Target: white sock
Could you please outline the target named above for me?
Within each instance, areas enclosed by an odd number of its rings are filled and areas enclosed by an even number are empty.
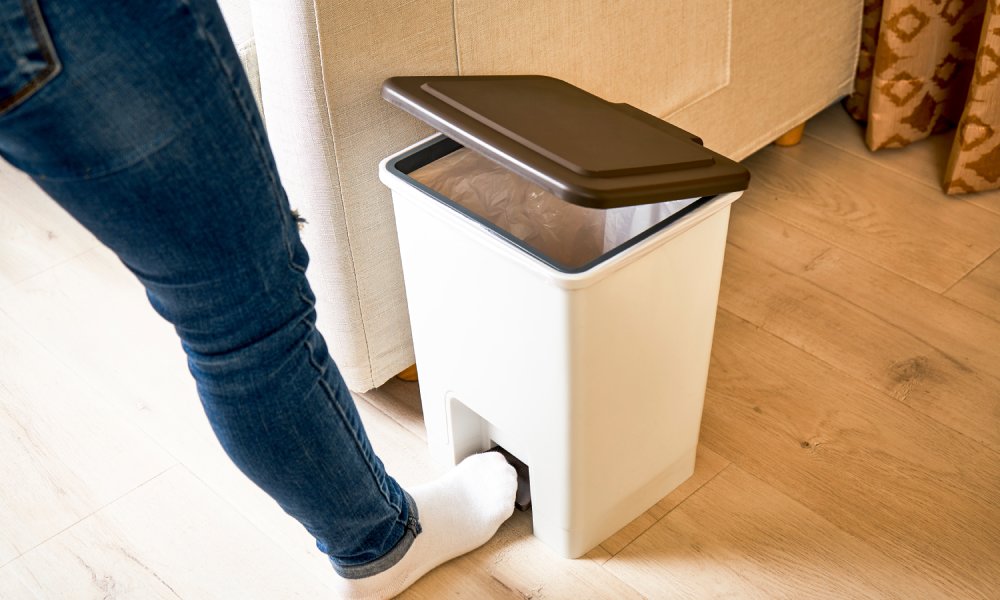
[[[441,478],[408,491],[416,504],[422,532],[417,536],[401,560],[386,571],[361,579],[338,578],[336,588],[342,598],[354,600],[381,600],[396,596],[433,568],[451,559],[466,553],[486,543],[513,511],[517,482],[515,470],[495,451],[468,457]]]

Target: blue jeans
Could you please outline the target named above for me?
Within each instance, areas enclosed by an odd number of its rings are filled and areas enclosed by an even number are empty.
[[[283,190],[248,83],[217,6],[212,0],[161,0],[154,2],[95,0],[0,0],[0,156],[29,174],[51,197],[110,248],[143,284],[153,308],[176,327],[208,419],[223,448],[241,470],[305,527],[344,577],[362,577],[388,568],[404,554],[419,531],[416,507],[373,452],[352,399],[315,325],[314,297],[305,275],[308,257]]]

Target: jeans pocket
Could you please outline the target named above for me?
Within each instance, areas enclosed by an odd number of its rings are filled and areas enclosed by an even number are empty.
[[[36,0],[0,0],[0,116],[13,109],[39,90],[60,72],[62,67]]]

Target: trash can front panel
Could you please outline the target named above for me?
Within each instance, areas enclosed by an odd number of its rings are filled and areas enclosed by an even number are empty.
[[[455,461],[498,443],[531,467],[534,534],[564,556],[579,556],[637,516],[691,475],[704,395],[729,212],[724,196],[706,210],[712,215],[680,233],[661,236],[667,242],[645,245],[600,279],[585,273],[586,287],[566,289],[540,276],[527,257],[410,184],[391,179],[417,359],[421,367],[421,396],[429,442],[436,456]],[[496,378],[498,364],[507,375]]]

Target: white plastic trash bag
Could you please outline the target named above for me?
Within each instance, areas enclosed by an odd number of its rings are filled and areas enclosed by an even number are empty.
[[[588,208],[571,204],[468,148],[462,148],[409,174],[412,178],[517,238],[556,262],[571,268],[581,267],[619,246],[680,210],[696,199],[690,199],[605,210]]]

